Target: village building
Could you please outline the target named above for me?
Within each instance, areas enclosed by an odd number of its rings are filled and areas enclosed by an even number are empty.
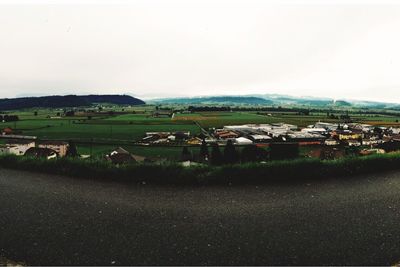
[[[253,140],[252,142],[250,139],[243,137],[238,137],[240,138],[236,138],[234,142],[238,145],[248,145],[253,144]]]
[[[254,134],[255,135],[250,135],[247,137],[255,143],[270,143],[272,140],[273,139],[269,136],[268,135]]]
[[[336,139],[328,138],[330,139],[326,139],[324,143],[326,146],[336,146],[340,144],[339,141],[335,140]]]
[[[178,132],[175,132],[172,134],[175,138],[175,140],[185,140],[189,138],[190,138],[190,132],[176,131]]]
[[[369,138],[365,139],[365,137],[362,141],[362,145],[365,146],[371,146],[379,144],[383,142],[383,140],[375,138]]]
[[[19,148],[15,146],[1,145],[0,146],[0,155],[12,154],[13,155],[24,155],[24,153],[23,153],[18,149]]]
[[[346,141],[348,146],[351,147],[357,147],[361,146],[361,142],[357,140],[348,140]]]
[[[142,162],[146,161],[146,157],[141,156],[132,154],[126,150],[120,147],[118,147],[105,156],[106,160],[118,165],[123,164],[135,163]]]
[[[392,128],[394,127],[390,128],[389,130],[392,134],[396,134],[396,135],[400,134],[400,128]]]
[[[49,148],[35,147],[31,147],[25,152],[25,156],[33,157],[38,158],[43,158],[48,159],[48,160],[57,158],[57,152]]]
[[[364,133],[368,133],[373,131],[374,127],[374,126],[368,124],[354,123],[349,123],[347,128],[353,131],[360,131]]]
[[[165,138],[172,134],[171,132],[146,132],[145,135],[148,136],[158,136],[160,138]]]
[[[389,137],[391,140],[392,141],[400,142],[400,134],[396,135],[393,135]]]
[[[380,154],[384,154],[386,153],[384,149],[381,149],[378,148],[374,149],[364,149],[360,151],[360,155],[365,155]]]
[[[40,148],[48,148],[53,150],[57,153],[59,157],[65,157],[67,154],[68,149],[69,145],[67,142],[61,141],[44,141],[37,146]]]
[[[157,110],[152,113],[152,117],[158,117],[156,118],[165,117],[172,117],[174,113],[170,110]]]
[[[299,131],[295,131],[297,132],[292,132],[287,134],[286,137],[286,141],[295,142],[299,143],[301,145],[319,145],[327,138],[324,136],[319,134],[307,133]]]
[[[298,130],[298,126],[290,124],[284,123],[271,123],[272,127],[285,129],[289,130],[294,131]]]
[[[323,128],[327,130],[328,132],[337,130],[339,126],[338,124],[322,122],[318,122],[314,124],[314,127],[317,128]]]
[[[216,138],[225,139],[232,139],[237,138],[239,137],[239,133],[238,135],[237,133],[232,131],[223,130],[221,131],[216,131],[214,135],[215,135]]]
[[[6,141],[6,145],[2,148],[9,147],[6,149],[2,151],[9,150],[10,154],[20,155],[24,155],[26,151],[30,148],[35,147],[35,141],[31,140],[23,139],[11,139]]]
[[[225,130],[232,131],[249,130],[254,130],[254,126],[246,125],[227,125],[229,126],[224,126],[223,129]]]
[[[6,127],[8,128],[4,128],[2,131],[2,135],[12,135],[14,132],[12,128]]]
[[[202,141],[203,140],[197,137],[193,137],[187,140],[187,144],[192,145],[201,145]]]
[[[325,128],[303,128],[301,131],[306,133],[317,134],[325,135],[329,133],[328,132]]]
[[[337,130],[332,133],[332,136],[337,136],[338,139],[342,141],[349,140],[357,140],[361,138],[363,138],[363,134],[360,132],[355,132],[348,130]]]

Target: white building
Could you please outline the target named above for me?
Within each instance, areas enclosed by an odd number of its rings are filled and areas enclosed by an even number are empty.
[[[239,145],[247,145],[254,144],[252,143],[254,142],[249,139],[242,137],[237,138],[235,139],[235,143]]]
[[[15,146],[1,145],[0,148],[0,155],[12,154],[15,155],[25,155],[22,153],[23,154],[19,154],[22,152],[17,149],[19,148]]]
[[[58,155],[59,157],[63,157],[66,156],[69,145],[67,142],[59,141],[47,141],[39,144],[39,148],[48,148],[55,151]]]
[[[339,142],[337,140],[333,139],[328,139],[324,141],[325,145],[330,146],[334,146],[339,145]]]
[[[255,142],[258,143],[262,143],[269,142],[273,139],[270,136],[266,135],[260,135],[254,134],[256,135],[249,135],[249,139],[250,139]]]
[[[324,128],[305,128],[301,130],[301,132],[310,133],[318,134],[322,134],[323,135],[328,133],[328,131]]]
[[[3,146],[1,151],[3,155],[4,154],[7,154],[24,155],[29,148],[35,147],[35,141],[29,140],[25,140],[19,139],[17,140],[9,140],[7,141],[5,146]]]

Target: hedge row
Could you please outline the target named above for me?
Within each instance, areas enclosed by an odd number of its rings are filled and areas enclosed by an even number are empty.
[[[65,158],[54,160],[45,160],[26,157],[19,157],[11,155],[0,156],[0,167],[14,169],[61,175],[66,175],[79,178],[88,178],[98,180],[120,181],[132,183],[169,184],[203,185],[210,184],[252,184],[256,183],[305,181],[313,179],[325,179],[331,177],[345,177],[356,175],[400,169],[400,153],[392,153],[390,154],[345,158],[339,160],[323,161],[316,159],[299,159],[287,161],[273,161],[265,163],[253,163],[217,166],[206,166],[186,167],[171,163],[159,165],[149,164],[137,164],[118,166],[112,165],[111,163],[99,160],[93,161]]]

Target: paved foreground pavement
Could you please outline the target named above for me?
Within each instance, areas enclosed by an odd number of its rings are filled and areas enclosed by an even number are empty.
[[[352,179],[287,186],[246,186],[181,188],[144,185],[134,186],[75,179],[0,169],[0,256],[32,265],[203,265],[290,265],[294,264],[309,265],[389,265],[400,261],[400,172]]]

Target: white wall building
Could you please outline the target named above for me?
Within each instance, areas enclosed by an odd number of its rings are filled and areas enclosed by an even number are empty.
[[[32,147],[35,147],[35,141],[27,140],[8,140],[5,146],[2,147],[2,153],[8,154],[23,155],[24,155],[27,150]]]

